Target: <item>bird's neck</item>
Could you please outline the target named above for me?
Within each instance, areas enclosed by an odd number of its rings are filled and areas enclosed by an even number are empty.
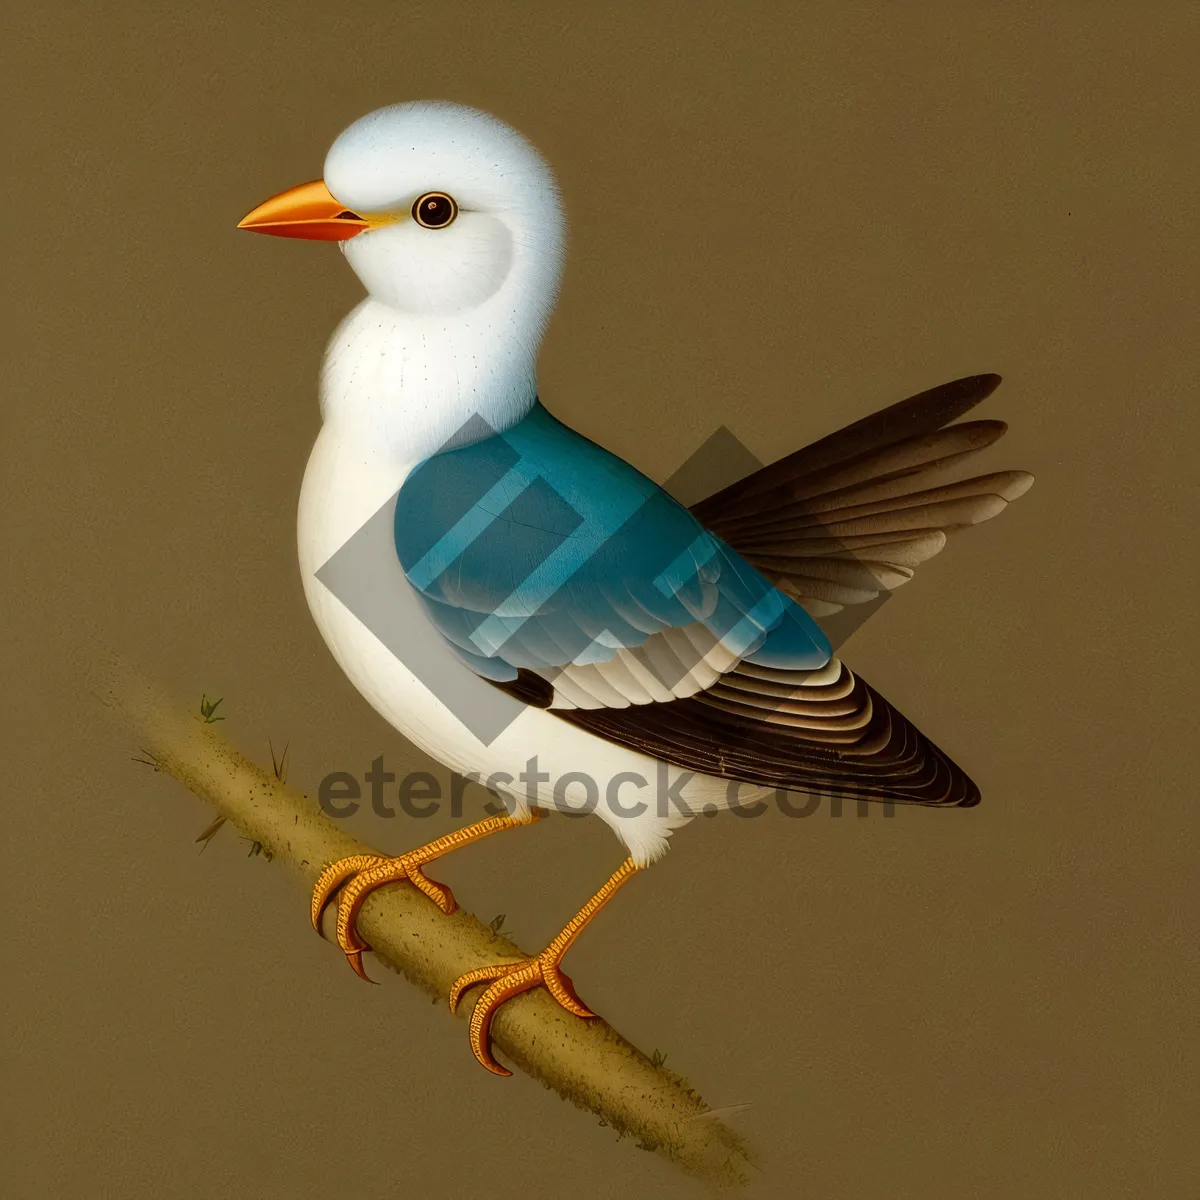
[[[539,337],[485,309],[467,316],[427,317],[401,312],[368,297],[341,323],[326,352],[321,381],[322,420],[353,441],[361,440],[399,464],[411,465],[462,441],[465,426],[470,440],[512,427],[528,413],[536,401],[536,357]]]

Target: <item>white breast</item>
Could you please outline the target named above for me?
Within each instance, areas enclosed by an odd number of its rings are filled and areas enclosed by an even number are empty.
[[[572,809],[596,797],[595,814],[608,823],[641,866],[664,854],[669,833],[691,818],[666,802],[666,790],[686,773],[603,740],[540,709],[528,707],[491,743],[486,745],[316,577],[318,571],[398,490],[411,465],[395,466],[385,454],[339,436],[334,426],[326,426],[317,440],[305,474],[298,514],[299,559],[306,599],[318,627],[339,665],[368,702],[406,738],[459,774],[485,783],[500,776],[497,787],[523,809],[531,799],[538,807]],[[695,774],[677,794],[682,796],[692,812],[728,806],[728,781]],[[412,606],[412,619],[426,622],[429,641],[444,655],[446,671],[466,671],[416,604]],[[622,807],[644,801],[648,809],[637,816],[621,816],[605,802],[613,785]],[[397,603],[405,599],[400,590],[410,588],[393,553]],[[549,776],[531,783],[516,782],[523,773]],[[491,684],[472,677],[472,686],[491,690]],[[631,772],[647,781],[643,788],[627,778]],[[744,789],[736,799],[747,803],[751,793]],[[586,774],[594,788],[577,779]]]
[[[326,421],[307,465],[298,512],[299,557],[305,595],[317,625],[343,671],[368,701],[400,733],[455,772],[482,782],[494,779],[520,809],[528,804],[569,809],[597,796],[595,812],[611,826],[641,866],[665,852],[670,831],[691,818],[667,802],[666,790],[684,774],[690,777],[680,794],[694,814],[707,806],[727,807],[729,791],[725,780],[683,772],[603,740],[540,709],[528,707],[499,735],[486,745],[316,575],[396,494],[412,467],[439,449],[476,412],[498,430],[511,426],[527,412],[536,395],[530,351],[513,340],[503,325],[486,320],[469,330],[460,325],[452,341],[369,300],[346,319],[330,346],[323,378],[322,410]],[[466,675],[464,686],[492,693],[492,685],[474,676],[449,649],[418,604],[389,539],[380,545],[370,574],[407,614],[405,619],[426,624],[427,643],[446,670]],[[613,786],[621,807],[644,801],[648,809],[637,816],[622,816],[605,801]],[[519,782],[536,756],[534,769],[549,779]],[[631,772],[646,780],[645,788],[628,779]]]

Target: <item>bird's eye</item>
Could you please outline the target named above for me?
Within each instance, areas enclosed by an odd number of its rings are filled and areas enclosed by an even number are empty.
[[[458,206],[452,197],[442,192],[431,192],[423,195],[417,199],[412,208],[412,215],[419,225],[431,229],[443,228],[453,222],[458,212]]]

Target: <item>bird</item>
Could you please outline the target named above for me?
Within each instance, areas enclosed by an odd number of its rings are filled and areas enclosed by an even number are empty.
[[[297,514],[298,555],[307,606],[333,657],[366,701],[404,737],[453,770],[503,795],[504,810],[397,856],[356,855],[323,865],[311,902],[313,926],[337,895],[336,938],[354,971],[367,979],[356,918],[372,890],[406,880],[448,915],[457,901],[425,868],[444,855],[497,832],[529,826],[548,811],[591,811],[612,829],[626,857],[539,955],[467,971],[449,989],[452,1011],[469,990],[482,985],[468,1025],[471,1051],[493,1075],[511,1074],[495,1057],[489,1032],[495,1012],[514,996],[541,986],[571,1015],[592,1019],[560,961],[578,936],[619,890],[665,854],[672,834],[696,816],[791,792],[969,809],[981,796],[968,774],[837,656],[818,619],[889,594],[959,531],[995,516],[1034,482],[1028,471],[1001,471],[945,482],[963,462],[1003,436],[1000,420],[958,420],[999,385],[997,374],[970,375],[885,407],[686,507],[640,470],[554,416],[538,396],[537,358],[563,275],[567,225],[561,192],[549,163],[527,138],[491,113],[441,99],[386,105],[351,123],[328,149],[321,178],[277,194],[241,219],[240,230],[337,244],[367,293],[335,331],[322,364],[319,390],[322,424],[304,474]],[[374,607],[395,617],[423,657],[417,670],[330,586],[329,563],[367,526],[386,529],[355,566]],[[506,717],[484,731],[470,716],[501,705]]]

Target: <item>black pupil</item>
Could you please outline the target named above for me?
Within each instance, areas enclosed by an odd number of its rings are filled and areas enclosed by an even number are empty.
[[[420,221],[427,226],[440,226],[445,224],[453,217],[453,207],[451,201],[445,196],[431,196],[420,201]]]

